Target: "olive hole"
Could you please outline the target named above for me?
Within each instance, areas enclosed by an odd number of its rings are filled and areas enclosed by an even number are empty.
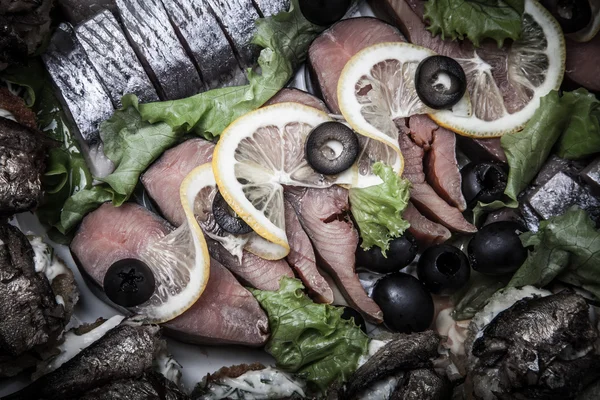
[[[118,276],[121,280],[120,291],[126,293],[138,293],[138,287],[144,280],[144,276],[137,274],[134,268],[132,268],[126,272],[125,271],[118,273]]]
[[[442,253],[436,260],[436,266],[438,270],[445,275],[452,276],[456,274],[460,269],[461,265],[461,261],[459,257],[455,254],[451,253]]]
[[[320,149],[321,153],[326,159],[330,160],[334,160],[340,157],[344,150],[344,145],[340,141],[334,140],[328,140]]]
[[[452,80],[450,76],[450,75],[445,72],[440,72],[434,75],[433,88],[438,92],[444,93],[449,91],[452,87]]]

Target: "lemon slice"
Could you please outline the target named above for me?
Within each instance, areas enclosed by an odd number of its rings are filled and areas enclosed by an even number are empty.
[[[430,117],[440,125],[466,136],[479,137],[496,137],[521,130],[540,105],[540,99],[551,91],[559,89],[564,75],[566,57],[564,36],[558,23],[544,7],[535,0],[525,0],[522,37],[512,44],[508,52],[492,48],[477,50],[473,58],[457,59],[467,74],[468,87],[473,105],[473,115],[469,118],[459,118],[446,110],[433,114]],[[503,98],[499,86],[512,87],[510,99]],[[509,102],[520,106],[509,106]]]
[[[385,143],[399,152],[397,120],[418,114],[428,114],[436,111],[426,106],[418,97],[415,86],[415,75],[417,67],[424,58],[437,54],[428,49],[407,43],[397,42],[376,44],[364,49],[351,58],[342,71],[338,84],[338,100],[341,113],[353,129],[365,136]],[[471,105],[467,94],[453,108],[453,112],[463,117],[471,115]]]
[[[190,186],[197,188],[197,193],[193,205],[193,215],[206,236],[218,242],[242,263],[243,250],[246,250],[264,259],[271,260],[281,259],[286,256],[288,251],[285,247],[269,242],[254,232],[247,234],[243,234],[235,235],[228,232],[219,227],[213,216],[212,210],[212,206],[215,196],[218,191],[213,172],[212,165],[209,163],[200,166],[191,171],[188,176]]]
[[[186,220],[180,227],[144,249],[140,254],[141,259],[152,268],[156,282],[156,288],[151,298],[146,302],[129,310],[144,317],[148,323],[164,323],[182,314],[198,300],[206,287],[210,272],[210,258],[206,242],[203,234],[193,215],[193,206],[199,187],[190,179],[185,179],[181,187],[180,197],[186,216]]]

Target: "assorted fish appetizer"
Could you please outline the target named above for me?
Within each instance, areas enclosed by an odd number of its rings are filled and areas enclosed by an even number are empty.
[[[328,399],[417,400],[594,399],[600,397],[600,61],[600,2],[593,0],[520,0],[477,3],[451,0],[234,0],[59,0],[0,2],[0,368],[0,394],[7,399]],[[242,353],[267,352],[270,362],[224,365],[205,376],[172,357],[166,345],[218,346]],[[113,317],[90,315],[87,296],[97,297],[111,307]],[[34,213],[44,229],[40,236],[28,230],[26,214]],[[194,368],[209,369],[198,356]]]

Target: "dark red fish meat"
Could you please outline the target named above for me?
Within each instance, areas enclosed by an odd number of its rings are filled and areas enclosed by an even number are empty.
[[[413,204],[409,202],[409,203],[403,214],[403,218],[411,224],[409,230],[422,246],[429,246],[435,244],[443,243],[451,237],[451,232],[444,226],[429,220],[420,213]]]

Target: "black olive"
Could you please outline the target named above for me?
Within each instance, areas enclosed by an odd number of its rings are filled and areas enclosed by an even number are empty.
[[[348,169],[353,165],[357,158],[359,153],[359,143],[358,138],[354,131],[342,123],[331,121],[319,125],[310,132],[305,145],[305,157],[310,166],[316,171],[325,175],[333,175],[338,174]],[[337,149],[334,147],[342,147]]]
[[[467,257],[462,251],[455,247],[447,244],[442,244],[430,247],[424,251],[419,260],[417,270],[417,274],[419,279],[432,294],[447,296],[453,294],[465,285],[468,281],[470,277],[470,265]]]
[[[344,307],[344,310],[341,317],[342,319],[349,320],[352,318],[354,319],[354,323],[365,333],[367,333],[365,320],[364,319],[361,314],[354,309],[350,307]]]
[[[518,223],[506,221],[492,223],[483,227],[473,236],[468,246],[469,259],[473,269],[483,274],[492,275],[500,275],[515,272],[524,262],[528,254],[521,241],[519,235],[522,231],[521,227]]]
[[[388,275],[379,280],[374,287],[372,295],[373,299],[383,311],[385,325],[390,329],[394,331],[404,333],[421,332],[427,329],[431,324],[434,314],[434,304],[431,295],[420,281],[411,275],[400,272]]]
[[[232,234],[247,234],[252,232],[252,228],[241,218],[237,216],[227,203],[219,192],[217,192],[213,200],[212,209],[213,215],[218,225],[224,230]]]
[[[104,291],[109,299],[114,303],[124,307],[134,307],[147,301],[153,295],[155,288],[155,279],[151,269],[142,261],[135,259],[124,259],[116,262],[108,269],[105,275],[103,283]]]
[[[470,163],[461,170],[462,180],[462,191],[466,201],[470,205],[474,205],[479,201],[487,203],[502,199],[507,183],[508,178],[506,173],[501,165],[493,163],[482,163],[478,164]]]
[[[465,93],[467,86],[466,77],[464,71],[458,62],[449,57],[436,55],[425,58],[418,65],[415,76],[415,84],[417,94],[423,103],[429,107],[435,109],[447,109],[458,103]]]
[[[386,274],[387,273],[397,272],[409,265],[416,257],[418,249],[417,243],[413,235],[406,231],[403,235],[391,241],[385,258],[381,250],[378,246],[373,246],[368,250],[364,250],[359,243],[356,253],[356,263],[357,267],[366,269],[374,272]]]
[[[352,0],[300,0],[299,3],[301,12],[307,20],[317,25],[326,26],[330,25],[340,20],[345,15],[349,8]]]
[[[564,33],[573,33],[581,30],[590,24],[592,17],[592,12],[590,2],[590,0],[543,0],[542,3],[558,21],[562,28]]]

